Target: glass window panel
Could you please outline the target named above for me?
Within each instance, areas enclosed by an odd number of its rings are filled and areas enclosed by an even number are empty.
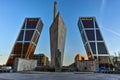
[[[104,42],[98,42],[97,45],[98,50],[98,54],[108,54],[105,46]]]
[[[13,50],[13,54],[21,54],[22,48],[22,43],[16,43]]]
[[[36,39],[35,44],[37,44],[40,36],[38,36],[37,41]]]
[[[91,41],[95,41],[95,39],[94,30],[85,30],[85,31],[87,35],[88,40]]]
[[[95,42],[90,42],[90,44],[93,54],[96,54],[96,51]]]
[[[39,22],[37,28],[37,30],[41,33],[43,27],[43,23],[41,22]]]
[[[85,47],[88,58],[88,59],[92,59],[92,57],[93,59],[92,54],[88,45],[87,43]]]
[[[94,56],[95,61],[97,58],[97,56]]]
[[[32,57],[33,57],[36,46],[35,47],[32,43],[29,49],[28,54],[29,54],[31,55],[27,56],[28,58],[32,59]]]
[[[102,37],[99,30],[96,30],[96,34],[98,42],[99,40],[103,41]]]
[[[99,63],[104,64],[111,62],[109,61],[109,57],[107,56],[99,56]]]
[[[24,43],[23,50],[23,52],[24,56],[23,54],[24,58],[26,53],[27,53],[29,46],[30,43]]]
[[[26,30],[25,39],[25,41],[31,41],[32,35],[33,37],[34,30]]]
[[[34,37],[33,38],[33,42],[35,42],[35,44],[39,36],[38,32],[36,30]]]
[[[17,41],[23,41],[24,30],[21,30],[21,31],[18,37]]]
[[[25,28],[30,29],[35,29],[37,24],[38,20],[34,19],[27,19],[27,27]]]
[[[95,20],[95,27],[98,28],[97,22]]]
[[[86,44],[85,47],[86,51],[89,52],[90,52],[90,50],[88,44]]]
[[[93,20],[82,20],[82,22],[84,26],[84,28],[94,28]]]
[[[25,21],[24,24],[23,23],[22,29],[25,29]]]

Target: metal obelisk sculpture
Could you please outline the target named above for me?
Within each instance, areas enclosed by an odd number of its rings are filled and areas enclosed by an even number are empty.
[[[54,17],[53,22],[50,28],[50,43],[51,57],[51,67],[55,69],[56,72],[60,72],[63,64],[64,50],[65,44],[66,32],[66,28],[62,18],[59,12],[58,12],[56,16],[56,10],[57,4],[58,3],[54,2]]]

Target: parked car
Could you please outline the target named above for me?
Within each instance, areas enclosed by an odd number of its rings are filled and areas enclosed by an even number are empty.
[[[12,67],[10,66],[2,66],[0,70],[0,72],[13,72]]]

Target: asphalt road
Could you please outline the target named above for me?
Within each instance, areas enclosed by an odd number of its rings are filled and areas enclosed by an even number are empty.
[[[0,73],[0,80],[120,80],[120,74],[109,74],[95,73],[67,73],[69,72],[65,73],[58,73],[54,72],[56,73],[52,72],[40,72],[42,73],[31,74],[33,73],[27,74],[29,73]]]

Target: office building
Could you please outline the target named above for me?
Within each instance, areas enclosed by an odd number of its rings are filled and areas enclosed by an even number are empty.
[[[37,66],[48,67],[49,65],[49,61],[47,56],[43,54],[34,54],[34,55],[33,59],[37,60]]]
[[[112,60],[110,58],[108,50],[105,44],[105,42],[102,35],[101,34],[100,29],[96,21],[96,18],[94,17],[81,17],[80,19],[79,17],[78,26],[79,30],[81,35],[84,46],[89,60],[93,60],[93,59],[97,60],[97,61],[100,67],[101,66],[105,66],[108,67],[111,63],[112,65]]]
[[[6,65],[13,66],[14,66],[14,65],[16,58],[21,58],[32,59],[32,58],[34,54],[35,49],[37,45],[38,40],[40,36],[43,26],[42,20],[39,18],[26,18],[23,24],[19,34],[16,40],[12,50],[10,54],[7,62]]]

